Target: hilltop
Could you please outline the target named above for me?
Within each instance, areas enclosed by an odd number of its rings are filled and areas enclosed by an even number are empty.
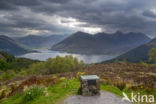
[[[150,38],[145,35],[146,34],[141,33],[137,33],[131,32],[127,33],[123,33],[119,31],[115,32],[117,33],[110,34],[104,33],[99,33],[92,35],[87,33],[81,32],[77,32],[60,42],[59,43],[52,46],[51,50],[61,51],[66,52],[72,53],[89,54],[116,54],[118,55],[123,53],[149,41],[150,41]]]

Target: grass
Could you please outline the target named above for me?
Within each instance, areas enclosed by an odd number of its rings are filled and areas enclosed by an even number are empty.
[[[102,82],[101,86],[101,90],[111,92],[121,97],[123,97],[123,92],[126,93],[129,98],[130,98],[132,90],[127,88],[125,88],[122,90],[121,90],[118,88],[112,85],[104,84]]]
[[[0,104],[55,104],[59,102],[63,99],[70,95],[74,95],[78,94],[78,90],[80,86],[80,81],[76,79],[71,79],[69,80],[65,78],[62,78],[61,80],[54,85],[47,87],[45,87],[46,91],[45,90],[45,95],[40,96],[36,98],[31,101],[29,101],[25,103],[23,102],[24,100],[24,94],[17,94],[9,98],[6,98],[1,101]],[[133,92],[130,89],[124,88],[122,91],[116,87],[111,85],[105,84],[102,83],[101,86],[101,90],[111,92],[117,95],[122,96],[122,92],[124,92],[129,96],[130,96],[130,92]],[[138,91],[143,93],[141,94],[144,94],[147,93],[142,90]]]
[[[151,92],[150,93],[148,92],[144,89],[138,89],[135,91],[131,89],[126,87],[122,90],[121,90],[118,88],[112,85],[104,84],[102,82],[101,86],[101,90],[111,92],[115,94],[121,96],[119,97],[123,97],[123,92],[127,94],[127,95],[131,100],[131,94],[132,92],[137,95],[139,92],[140,94],[141,95],[153,95],[156,99],[156,90],[154,90]]]
[[[117,95],[122,96],[122,91],[121,90],[114,86],[105,84],[101,84],[101,90],[102,90],[106,91],[111,92]]]
[[[61,99],[62,99],[68,95],[71,94],[71,95],[73,94],[77,94],[77,89],[79,88],[80,84],[80,82],[78,80],[74,79],[69,80],[65,79],[63,79],[56,84],[52,86],[47,87],[47,91],[45,95],[46,96],[40,96],[40,97],[35,99],[31,101],[26,103],[27,104],[56,104],[56,102],[57,102]],[[20,94],[17,94],[13,96],[12,97],[3,99],[1,103],[0,104],[23,104],[23,100],[24,96]]]

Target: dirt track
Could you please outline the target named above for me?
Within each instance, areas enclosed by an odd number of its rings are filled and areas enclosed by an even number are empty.
[[[123,101],[122,102],[121,98],[109,92],[104,92],[102,91],[100,96],[92,96],[86,97],[78,95],[71,96],[64,100],[64,104],[131,104],[129,102]]]

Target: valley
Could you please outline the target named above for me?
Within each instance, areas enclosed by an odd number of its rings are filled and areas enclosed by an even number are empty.
[[[52,43],[45,43],[46,39],[42,37],[28,36],[28,40],[24,37],[21,41],[7,37],[5,37],[7,41],[1,41],[5,47],[4,52],[0,52],[0,103],[3,104],[42,104],[46,102],[46,104],[64,104],[64,100],[69,96],[76,95],[80,96],[80,81],[79,79],[80,75],[99,75],[101,84],[101,90],[104,97],[107,92],[116,96],[120,99],[123,97],[123,91],[127,94],[129,98],[132,92],[141,94],[142,95],[147,94],[151,94],[156,97],[156,89],[155,91],[156,83],[156,70],[155,60],[156,54],[155,43],[155,39],[151,39],[140,33],[130,33],[124,34],[119,31],[113,34],[99,33],[94,36],[82,32],[78,32],[70,36],[65,38],[61,41],[54,44]],[[15,48],[20,46],[20,49],[31,50],[24,53]],[[48,50],[48,47],[53,47],[52,48]],[[3,35],[0,39],[3,40]],[[135,36],[133,37],[132,39],[131,35]],[[30,38],[33,37],[32,41]],[[133,40],[134,37],[137,39]],[[46,44],[44,44],[43,46],[42,42]],[[152,61],[147,61],[150,59]],[[58,49],[57,51],[56,46]]]
[[[108,60],[112,59],[116,57],[115,55],[95,55],[97,54],[93,55],[95,54],[90,55],[82,54],[77,54],[64,52],[54,51],[43,49],[37,49],[36,51],[38,52],[33,52],[21,55],[16,56],[16,57],[20,57],[32,59],[43,61],[45,61],[49,58],[55,58],[56,56],[60,56],[65,57],[67,55],[72,55],[74,57],[78,58],[78,60],[82,60],[87,64],[97,63]]]
[[[156,104],[156,0],[0,0],[0,104]]]

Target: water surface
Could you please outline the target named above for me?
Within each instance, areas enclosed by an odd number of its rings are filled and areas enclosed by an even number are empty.
[[[39,49],[41,50],[36,50],[40,52],[29,53],[18,56],[16,57],[22,57],[26,58],[35,59],[39,60],[44,61],[49,58],[55,58],[57,56],[61,56],[63,57],[67,55],[73,55],[71,56],[76,57],[80,60],[84,60],[83,61],[88,64],[92,63],[96,63],[108,60],[116,57],[117,56],[103,55],[87,55],[77,54],[62,52],[47,50],[43,50]]]

